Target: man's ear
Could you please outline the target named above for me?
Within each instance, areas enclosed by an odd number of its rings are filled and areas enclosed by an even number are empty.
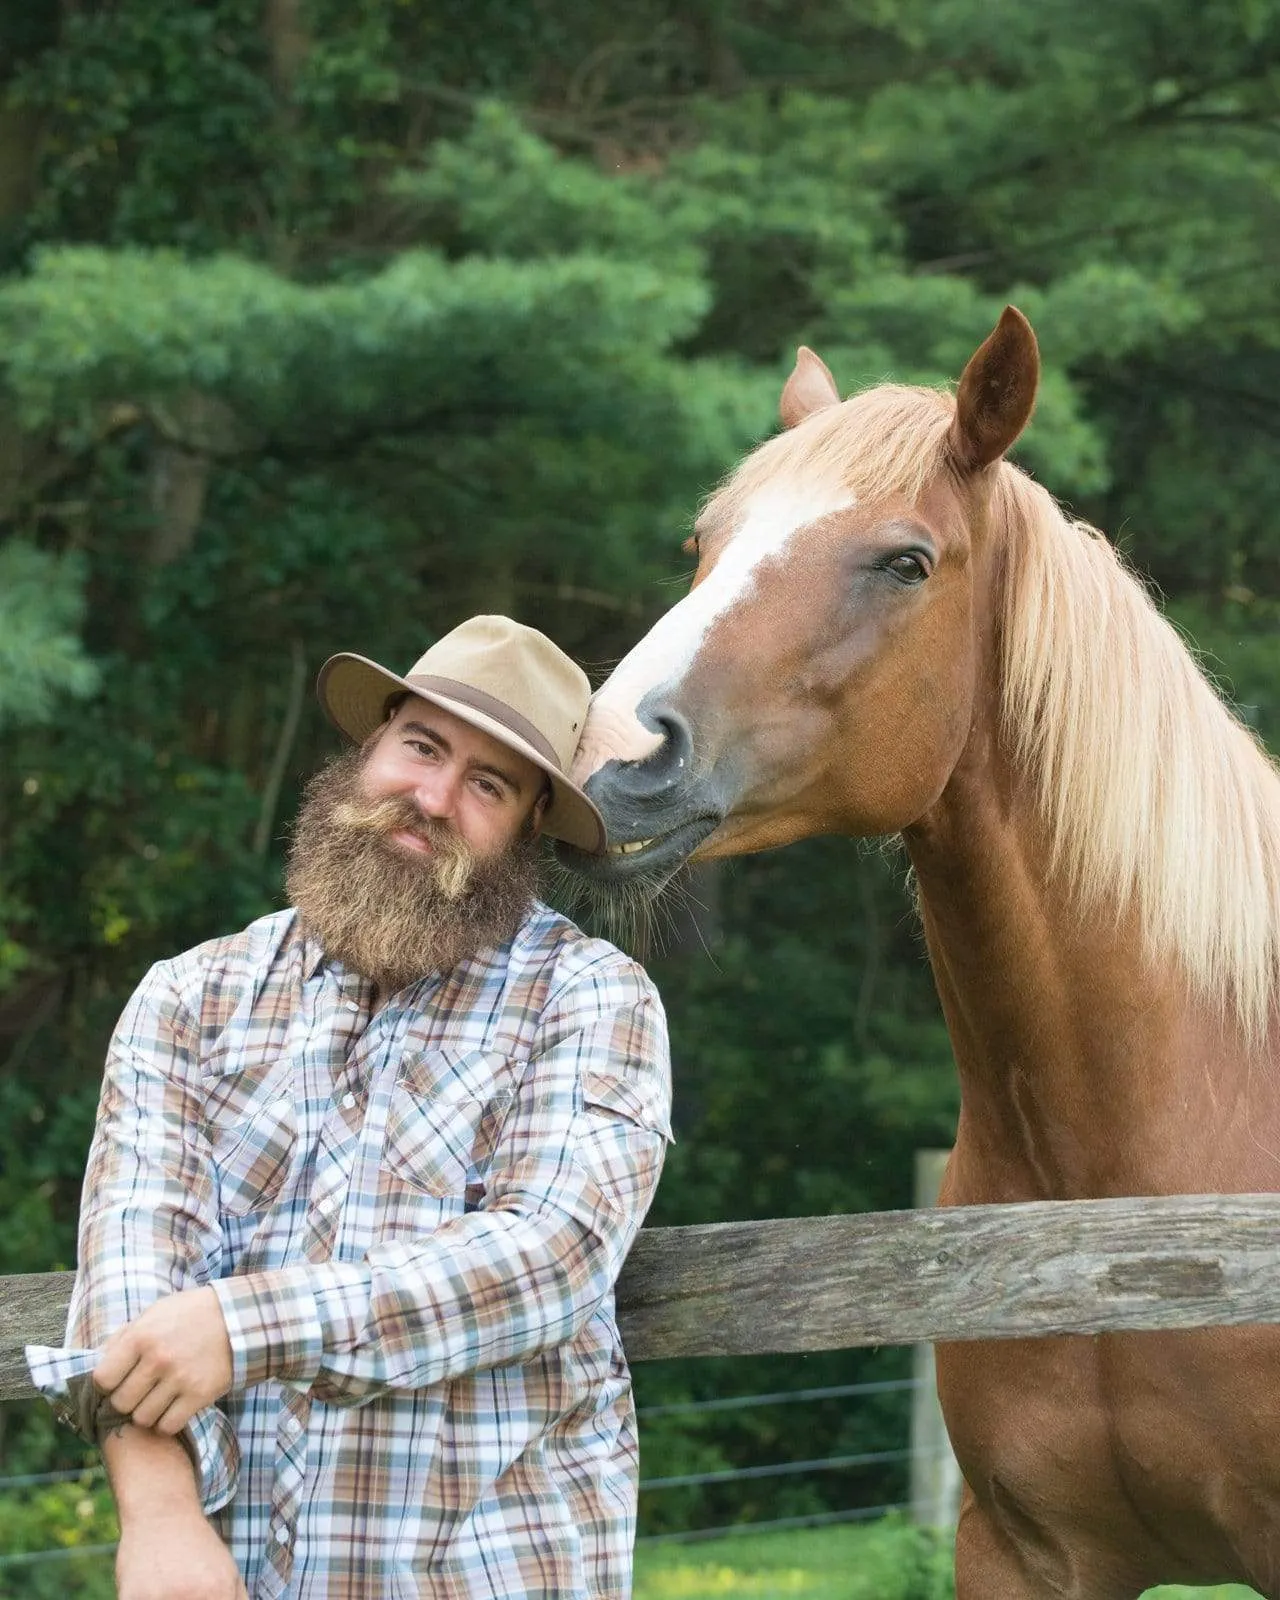
[[[541,833],[544,815],[551,801],[552,795],[551,785],[548,779],[544,784],[541,791],[533,804],[528,823],[529,834],[531,839],[536,839]]]

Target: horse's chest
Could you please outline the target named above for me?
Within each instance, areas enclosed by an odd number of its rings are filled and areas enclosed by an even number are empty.
[[[984,1343],[939,1349],[939,1387],[957,1456],[973,1493],[1012,1542],[1046,1562],[1074,1567],[1086,1552],[1112,1551],[1163,1581],[1208,1581],[1267,1569],[1280,1520],[1280,1331],[1253,1329]]]
[[[939,1347],[937,1354],[939,1392],[954,1448],[968,1482],[980,1496],[992,1486],[1030,1506],[1061,1504],[1065,1485],[1088,1486],[1098,1462],[1111,1456],[1111,1424],[1100,1403],[1095,1340],[1083,1338],[1004,1341]]]

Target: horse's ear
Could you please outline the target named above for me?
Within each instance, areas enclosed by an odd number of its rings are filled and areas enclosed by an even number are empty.
[[[796,364],[783,389],[779,405],[780,418],[785,428],[792,428],[812,413],[838,403],[840,397],[832,374],[824,362],[808,347],[802,346],[798,348]]]
[[[963,471],[977,471],[1004,455],[1024,429],[1034,406],[1039,374],[1039,358],[1036,337],[1026,317],[1014,307],[1006,306],[994,331],[967,362],[958,387],[956,415],[950,430],[949,442],[954,458]]]

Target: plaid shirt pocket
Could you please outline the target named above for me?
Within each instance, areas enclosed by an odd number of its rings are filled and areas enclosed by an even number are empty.
[[[439,1049],[407,1064],[393,1091],[388,1112],[383,1158],[383,1198],[392,1208],[412,1210],[415,1193],[445,1204],[446,1214],[476,1208],[483,1193],[484,1178],[514,1093],[507,1082],[516,1066],[505,1055],[478,1050]]]
[[[280,1071],[275,1060],[239,1065],[233,1070],[205,1074],[206,1095],[204,1113],[219,1189],[219,1211],[234,1218],[268,1210],[278,1196],[289,1173],[297,1138],[296,1111],[287,1071]]]

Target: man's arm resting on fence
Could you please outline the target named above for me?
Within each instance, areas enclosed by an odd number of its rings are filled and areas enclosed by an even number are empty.
[[[187,1451],[177,1439],[126,1423],[103,1438],[103,1454],[119,1515],[121,1534],[116,1563],[118,1600],[247,1600],[245,1586],[227,1548],[204,1516],[199,1485]]]
[[[206,1123],[193,971],[178,962],[161,962],[144,978],[120,1018],[109,1048],[95,1129],[86,1169],[79,1222],[77,1278],[69,1315],[68,1343],[101,1349],[109,1337],[162,1296],[209,1282],[221,1268],[222,1238],[218,1212],[218,1182]]]

